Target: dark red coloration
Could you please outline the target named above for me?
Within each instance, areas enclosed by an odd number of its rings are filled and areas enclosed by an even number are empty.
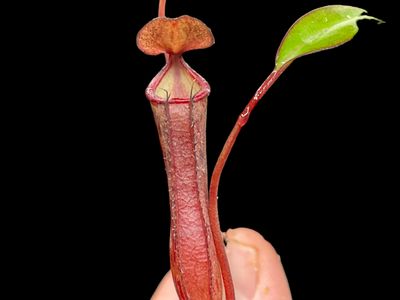
[[[181,299],[222,299],[222,288],[220,268],[216,254],[207,210],[208,196],[207,164],[206,157],[206,120],[207,98],[209,91],[209,87],[206,81],[186,64],[180,56],[171,56],[163,70],[153,80],[146,91],[147,96],[151,102],[163,152],[168,180],[171,214],[170,249],[171,268],[177,292]]]
[[[210,90],[207,82],[184,62],[180,54],[186,51],[210,47],[215,41],[209,28],[199,20],[188,16],[184,16],[174,19],[163,18],[165,7],[165,1],[160,3],[159,13],[160,17],[152,20],[141,29],[137,36],[137,45],[145,53],[151,55],[166,53],[167,64],[151,82],[146,91],[146,96],[151,102],[163,151],[169,187],[171,218],[170,251],[171,269],[176,289],[180,299],[200,299],[221,300],[223,295],[221,271],[214,245],[216,237],[222,244],[222,238],[220,232],[214,238],[211,231],[207,205],[208,197],[206,148],[206,120],[207,98]]]

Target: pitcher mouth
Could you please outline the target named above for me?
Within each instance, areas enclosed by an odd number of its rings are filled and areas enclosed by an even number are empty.
[[[187,103],[191,101],[195,102],[205,98],[210,94],[210,87],[206,80],[189,66],[183,59],[181,55],[170,55],[165,66],[163,68],[152,80],[146,90],[146,96],[149,101],[156,103]]]

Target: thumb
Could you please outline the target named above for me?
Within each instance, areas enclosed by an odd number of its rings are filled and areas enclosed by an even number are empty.
[[[226,248],[226,252],[229,263],[235,290],[236,300],[290,300],[292,299],[289,287],[283,267],[279,256],[270,243],[265,240],[260,234],[253,230],[246,228],[229,229],[225,234]],[[170,270],[164,277],[157,288],[151,300],[179,300],[174,287],[172,276]]]

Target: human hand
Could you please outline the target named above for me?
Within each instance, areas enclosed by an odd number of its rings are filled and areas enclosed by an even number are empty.
[[[224,235],[226,246],[226,252],[229,263],[235,290],[236,300],[290,300],[292,299],[289,287],[283,267],[279,256],[270,243],[265,240],[260,234],[253,230],[246,228],[229,229]],[[160,283],[152,297],[151,300],[180,300],[175,290],[171,273],[169,270]]]

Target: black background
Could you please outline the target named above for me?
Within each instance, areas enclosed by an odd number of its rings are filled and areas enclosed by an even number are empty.
[[[388,22],[382,26],[370,21],[359,22],[360,31],[351,42],[335,49],[305,57],[293,63],[262,100],[239,137],[223,173],[219,193],[220,218],[222,230],[244,226],[255,229],[273,244],[282,257],[294,299],[360,299],[362,295],[378,295],[388,288],[389,275],[385,272],[390,264],[395,222],[394,200],[396,132],[397,114],[394,108],[395,96],[390,92],[398,75],[389,74],[395,55],[389,33],[394,23],[388,1],[360,1],[341,2],[364,8],[372,15]],[[100,295],[115,299],[148,299],[169,267],[168,256],[169,214],[167,184],[158,138],[149,103],[143,94],[146,86],[163,65],[163,57],[146,56],[136,48],[135,37],[138,30],[157,14],[158,1],[137,0],[118,4],[70,5],[64,9],[72,12],[64,20],[62,35],[66,40],[60,45],[64,53],[53,62],[62,75],[54,80],[54,98],[47,112],[46,131],[41,135],[46,144],[42,151],[43,162],[37,164],[46,174],[46,181],[35,187],[40,192],[41,187],[47,186],[45,194],[54,200],[43,237],[53,243],[54,269],[68,275],[59,281],[58,295],[79,293],[87,296]],[[209,82],[212,90],[209,99],[207,133],[209,174],[237,117],[257,88],[273,68],[275,53],[285,32],[297,18],[312,9],[334,3],[327,1],[226,1],[216,4],[216,1],[168,0],[166,14],[171,17],[187,14],[202,19],[213,31],[217,43],[209,49],[185,53],[185,60]],[[52,12],[56,19],[58,9]]]

